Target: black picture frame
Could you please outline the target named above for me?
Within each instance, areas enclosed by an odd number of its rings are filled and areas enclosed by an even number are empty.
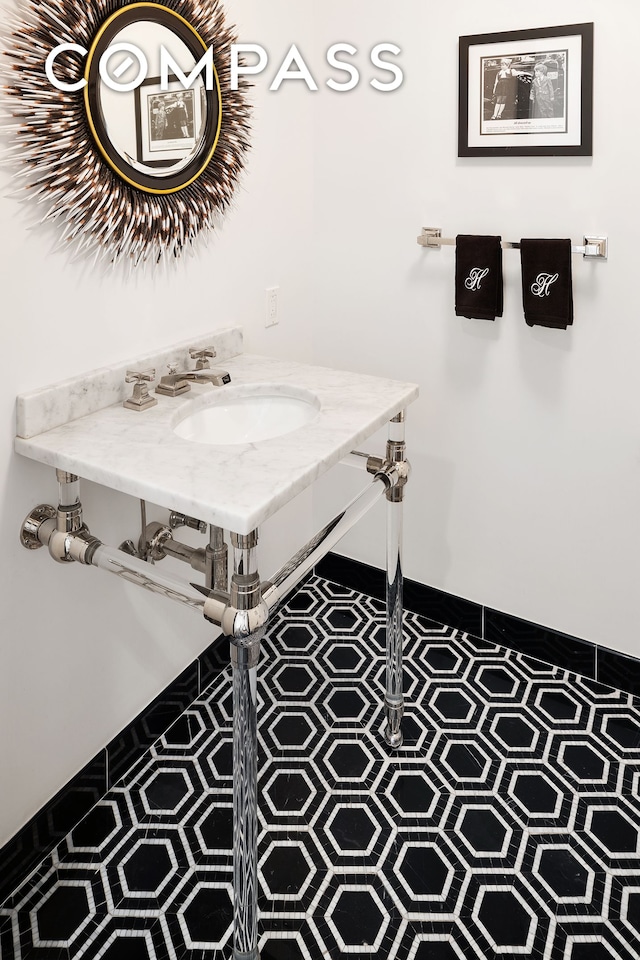
[[[203,86],[195,90],[184,90],[179,83],[170,81],[166,91],[161,91],[161,77],[146,78],[135,90],[136,158],[139,163],[148,167],[161,169],[171,166],[176,160],[193,154],[200,138],[201,117],[206,115],[206,92]],[[157,100],[168,102],[175,100],[177,95],[184,101],[187,109],[187,122],[189,130],[189,138],[184,146],[172,139],[166,144],[166,149],[162,149],[162,143],[153,136],[153,121],[150,115],[150,101]],[[149,154],[150,149],[155,149],[158,159],[152,159]]]
[[[552,156],[592,156],[593,129],[593,22],[459,37],[459,98],[458,157]]]

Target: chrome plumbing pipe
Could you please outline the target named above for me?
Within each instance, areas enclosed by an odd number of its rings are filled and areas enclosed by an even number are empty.
[[[206,569],[206,562],[205,549],[201,548],[195,548],[169,537],[162,541],[162,550],[163,554],[183,561],[189,563],[192,568],[201,573],[205,573]]]
[[[278,606],[290,592],[313,568],[316,564],[368,511],[387,489],[398,480],[394,470],[382,468],[376,475],[371,483],[353,499],[347,507],[323,528],[284,565],[265,586],[263,594],[265,600],[271,610]]]
[[[313,568],[318,561],[363,517],[384,492],[399,483],[399,477],[393,466],[386,464],[375,476],[373,481],[341,512],[292,557],[272,578],[261,586],[262,598],[265,606],[256,601],[257,593],[253,576],[248,585],[241,582],[243,575],[240,571],[255,563],[255,544],[241,547],[234,574],[236,581],[229,605],[224,593],[205,596],[205,588],[198,588],[177,578],[160,572],[156,566],[113,547],[109,547],[90,534],[84,525],[75,533],[66,533],[64,541],[64,558],[99,567],[143,588],[175,600],[196,610],[213,623],[223,626],[227,636],[249,637],[257,628],[267,608],[273,610]],[[22,524],[21,537],[22,546],[32,549],[43,545],[48,547],[57,531],[57,513],[54,507],[44,504],[35,508]],[[224,625],[222,621],[226,608],[227,613]]]
[[[384,736],[387,743],[393,748],[399,748],[403,741],[401,722],[404,710],[403,679],[403,583],[402,560],[403,510],[404,488],[408,475],[404,472],[401,480],[386,491],[387,505],[386,546],[386,675],[385,706],[386,722]],[[406,466],[406,453],[403,411],[390,421],[386,455],[387,462]]]
[[[58,505],[56,513],[56,529],[52,533],[48,544],[51,556],[58,562],[72,562],[74,558],[70,555],[69,546],[69,535],[79,533],[83,528],[83,521],[82,506],[80,500],[80,493],[79,476],[57,469],[56,474],[58,485]]]
[[[227,597],[207,596],[197,588],[175,577],[160,572],[158,567],[113,547],[109,547],[88,533],[86,529],[77,533],[65,535],[65,556],[84,564],[97,566],[145,589],[168,597],[195,609],[212,622],[221,625]],[[367,487],[339,514],[302,548],[268,581],[262,585],[262,598],[270,611],[278,606],[298,583],[312,570],[315,565],[377,501],[391,484],[398,479],[390,468],[386,473],[382,470]],[[44,503],[36,507],[24,521],[21,532],[21,543],[32,550],[40,546],[48,546],[57,529],[56,509]],[[250,635],[265,611],[257,605],[237,610],[232,597],[231,608],[224,625],[227,635],[243,634]],[[249,553],[242,550],[238,570],[247,566]],[[235,583],[235,600],[239,602],[238,589],[244,585]],[[250,581],[250,589],[255,595],[255,585]]]
[[[211,524],[209,545],[205,548],[193,547],[175,539],[172,531],[180,526],[188,526],[201,532],[202,525],[206,531],[206,524],[172,511],[170,517],[169,526],[155,521],[145,526],[143,531],[144,557],[156,562],[168,556],[189,563],[192,568],[205,575],[205,585],[208,590],[225,594],[228,590],[228,569],[227,565],[228,547],[224,540],[224,530]]]
[[[56,474],[59,489],[57,510],[51,509],[51,518],[55,517],[55,524],[45,524],[47,535],[47,544],[51,557],[57,562],[66,563],[78,560],[82,562],[86,550],[93,540],[84,522],[80,493],[79,476],[57,469]]]
[[[191,607],[212,622],[220,625],[226,604],[226,598],[212,596],[208,592],[162,572],[148,562],[103,543],[97,538],[92,536],[85,527],[74,533],[66,533],[62,541],[59,537],[57,511],[49,505],[43,504],[35,508],[24,521],[21,531],[21,543],[31,550],[45,545],[51,554],[52,543],[63,543],[66,560],[97,567],[145,589]]]
[[[209,543],[205,550],[205,578],[206,586],[211,590],[225,593],[229,590],[228,577],[228,547],[224,538],[224,530],[212,524],[209,528]]]

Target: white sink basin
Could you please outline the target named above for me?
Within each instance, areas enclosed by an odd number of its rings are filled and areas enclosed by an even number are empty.
[[[301,428],[315,419],[320,409],[320,401],[311,392],[295,388],[278,388],[269,385],[249,387],[219,387],[213,396],[204,396],[192,402],[184,416],[173,427],[175,434],[181,438],[203,444],[224,445],[236,445],[261,442],[290,433]]]

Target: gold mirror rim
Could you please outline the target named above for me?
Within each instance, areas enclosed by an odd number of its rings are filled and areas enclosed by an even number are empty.
[[[208,166],[216,150],[221,130],[222,116],[222,101],[219,77],[214,63],[215,88],[218,104],[218,119],[216,132],[213,143],[197,172],[182,184],[168,189],[152,188],[137,182],[125,174],[110,157],[104,146],[96,128],[89,100],[89,78],[97,47],[106,30],[117,18],[133,9],[162,10],[179,20],[190,30],[202,47],[203,51],[207,51],[207,46],[197,30],[180,14],[165,5],[144,1],[129,4],[116,11],[105,20],[95,37],[88,52],[84,78],[87,82],[84,88],[85,111],[93,137],[104,160],[117,175],[131,186],[146,193],[154,195],[169,195],[185,189],[197,180]]]

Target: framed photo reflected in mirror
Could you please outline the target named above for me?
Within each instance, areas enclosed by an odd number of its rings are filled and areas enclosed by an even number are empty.
[[[167,89],[163,90],[158,77],[146,79],[136,90],[136,134],[138,162],[150,166],[164,166],[191,156],[196,149],[201,135],[203,115],[203,96],[204,86],[201,82],[186,90],[179,82],[169,82]]]

